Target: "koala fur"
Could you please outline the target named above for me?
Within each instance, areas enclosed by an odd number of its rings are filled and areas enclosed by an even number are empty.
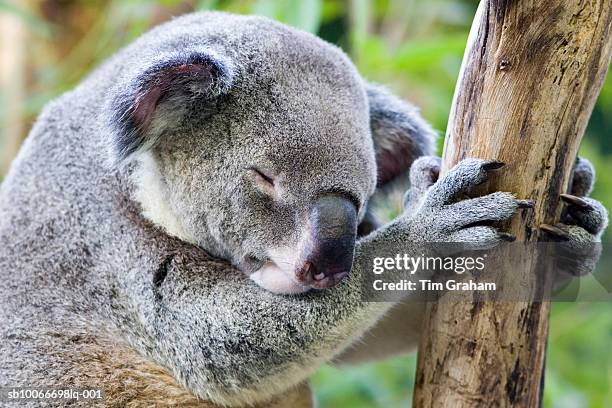
[[[434,134],[412,107],[362,80],[346,56],[337,48],[310,35],[260,17],[242,17],[219,13],[200,13],[178,18],[149,32],[111,58],[75,88],[46,105],[2,185],[0,196],[0,386],[103,387],[108,402],[124,405],[154,403],[150,393],[141,390],[164,389],[168,402],[185,390],[199,398],[226,405],[255,404],[298,385],[374,323],[389,305],[363,303],[357,272],[334,290],[309,292],[298,297],[276,295],[258,287],[236,268],[247,254],[262,251],[262,242],[278,246],[279,237],[292,244],[298,240],[299,214],[319,191],[339,191],[353,198],[361,219],[377,182],[406,171],[414,158],[432,151]],[[286,178],[283,204],[261,202],[243,167],[253,161]],[[399,145],[405,158],[393,161],[388,156],[394,145]],[[389,166],[376,164],[376,153],[386,155]],[[280,217],[267,216],[273,209]]]
[[[467,159],[438,181],[434,175],[439,162],[430,157],[417,160],[410,173],[412,185],[405,214],[356,241],[351,274],[334,288],[306,291],[297,296],[275,295],[248,278],[268,256],[282,269],[294,268],[304,245],[306,214],[321,194],[333,195],[351,208],[361,221],[367,220],[367,202],[374,192],[406,173],[415,158],[432,152],[434,133],[411,106],[363,80],[345,55],[337,48],[313,36],[260,17],[243,17],[220,13],[197,13],[176,19],[154,29],[112,57],[74,89],[45,107],[0,189],[0,386],[97,387],[105,389],[107,406],[195,405],[201,400],[228,406],[263,404],[295,388],[294,401],[304,400],[304,382],[322,364],[332,361],[355,361],[356,340],[373,327],[362,341],[367,347],[378,332],[391,345],[375,348],[399,353],[415,343],[421,320],[420,304],[398,305],[364,302],[360,276],[370,267],[373,254],[415,250],[421,242],[467,240],[480,247],[489,247],[508,238],[493,228],[474,223],[507,220],[525,203],[504,192],[465,201],[458,201],[471,187],[484,181],[496,162]],[[602,225],[593,225],[588,239],[601,232]],[[608,215],[593,201],[604,221]],[[384,357],[370,347],[370,357]]]

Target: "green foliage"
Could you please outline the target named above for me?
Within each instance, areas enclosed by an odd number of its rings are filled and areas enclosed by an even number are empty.
[[[328,366],[323,367],[312,380],[320,407],[346,407],[355,408],[378,407],[397,408],[410,406],[412,394],[416,364],[416,357],[414,354],[406,357],[397,358],[384,362],[375,363],[357,367],[340,369]]]
[[[312,33],[317,33],[320,24],[321,10],[321,0],[306,0],[302,1],[298,0],[277,1],[273,0],[258,0],[250,11],[254,14],[261,15],[283,21],[290,25]]]
[[[551,328],[547,358],[545,397],[544,406],[557,408],[586,407],[612,407],[612,357],[609,352],[612,341],[612,316],[610,303],[558,303],[553,305],[551,320]]]
[[[477,0],[377,0],[373,1],[361,0],[191,0],[190,4],[197,10],[221,10],[239,13],[264,15],[319,35],[341,46],[353,59],[364,76],[373,81],[388,84],[391,89],[420,106],[424,115],[442,133],[445,128],[465,43]],[[609,358],[612,341],[612,311],[609,303],[567,303],[553,305],[546,374],[545,407],[612,407],[612,363]],[[25,103],[26,113],[30,119],[50,99],[73,86],[97,64],[150,27],[161,11],[170,16],[187,3],[182,0],[144,0],[93,2],[86,0],[64,1],[96,14],[96,18],[67,54],[56,60],[37,61],[32,73],[34,86]],[[414,355],[349,369],[323,368],[312,379],[320,407],[404,407],[410,404],[414,379],[415,359]],[[594,196],[612,209],[612,78],[609,77],[598,100],[581,153],[593,162],[599,172]],[[0,13],[12,13],[24,21],[32,36],[31,46],[36,50],[36,42],[56,43],[66,29],[62,24],[49,23],[35,13],[0,0]],[[3,123],[3,107],[6,103],[0,103],[0,123]]]

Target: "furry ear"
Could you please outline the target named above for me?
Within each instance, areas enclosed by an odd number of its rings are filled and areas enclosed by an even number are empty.
[[[416,107],[395,97],[383,87],[365,83],[369,103],[370,115],[370,125],[376,157],[378,173],[378,187],[385,185],[399,176],[407,173],[413,161],[420,156],[434,154],[436,134],[429,124],[421,117]]]
[[[165,131],[178,124],[192,113],[204,115],[210,112],[216,98],[228,92],[232,85],[233,69],[229,61],[209,50],[195,50],[162,56],[145,67],[131,71],[117,84],[109,99],[106,109],[113,134],[113,143],[117,161],[124,161],[138,151],[146,150],[154,146]]]

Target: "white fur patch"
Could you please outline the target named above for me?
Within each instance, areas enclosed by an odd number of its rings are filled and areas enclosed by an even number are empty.
[[[163,184],[161,174],[153,156],[148,152],[143,152],[138,155],[138,165],[133,176],[133,181],[136,187],[134,195],[134,199],[142,206],[142,215],[156,225],[164,229],[168,234],[190,243],[195,243],[195,239],[192,235],[188,233],[181,221],[172,210],[170,205],[167,200],[167,192]]]
[[[288,248],[281,248],[269,251],[270,262],[266,262],[261,268],[248,277],[263,288],[271,292],[279,294],[297,294],[309,291],[310,287],[302,285],[296,278],[295,274],[299,251]]]
[[[268,262],[254,273],[250,275],[251,279],[260,286],[271,292],[279,294],[297,294],[306,292],[310,290],[309,287],[301,285],[295,278],[292,273],[283,270],[275,264],[271,262]]]

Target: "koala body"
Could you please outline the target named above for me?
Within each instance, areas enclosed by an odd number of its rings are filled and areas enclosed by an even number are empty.
[[[112,403],[171,401],[182,393],[224,404],[256,403],[298,384],[376,321],[386,306],[362,304],[357,278],[346,282],[340,291],[312,291],[300,297],[278,296],[269,291],[304,292],[314,284],[301,285],[294,277],[298,256],[314,250],[327,251],[307,236],[304,226],[344,216],[353,226],[336,237],[346,248],[336,266],[352,262],[356,225],[379,181],[406,171],[415,158],[432,150],[433,132],[411,107],[378,88],[366,84],[341,50],[315,37],[260,17],[241,17],[220,13],[203,13],[186,16],[156,28],[108,60],[77,87],[46,106],[22,148],[2,186],[0,198],[1,386],[101,386]],[[259,271],[258,282],[270,290],[260,288],[248,276]],[[376,166],[376,156],[386,157],[387,166]],[[396,145],[404,155],[392,159]],[[373,141],[372,131],[387,138]],[[330,231],[318,228],[322,237]]]
[[[361,238],[357,237],[358,224],[368,221],[367,201],[376,191],[406,173],[416,157],[432,153],[434,134],[413,108],[377,86],[367,85],[341,50],[315,37],[260,17],[242,17],[221,13],[200,13],[178,18],[151,31],[107,61],[76,88],[49,104],[40,116],[0,189],[0,386],[103,387],[107,405],[197,404],[196,398],[224,405],[261,404],[305,381],[321,364],[337,359],[356,360],[349,346],[369,329],[394,345],[371,349],[401,351],[411,346],[418,333],[421,317],[418,303],[401,309],[402,330],[392,330],[389,321],[397,328],[397,305],[363,302],[360,276],[370,267],[373,254],[408,250],[421,242],[466,240],[487,248],[505,239],[495,228],[474,225],[475,221],[509,219],[523,203],[510,194],[501,192],[465,203],[456,201],[471,187],[483,181],[495,163],[470,159],[436,182],[436,159],[421,159],[411,173],[412,185],[406,214]]]

